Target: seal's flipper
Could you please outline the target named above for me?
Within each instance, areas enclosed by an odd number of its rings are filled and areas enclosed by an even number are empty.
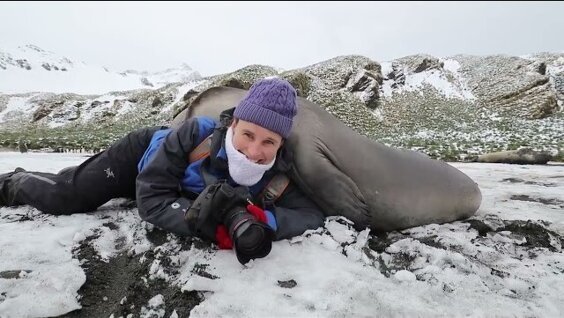
[[[295,158],[294,169],[291,177],[303,190],[308,195],[321,207],[326,215],[340,215],[345,217],[354,222],[356,228],[360,230],[370,226],[371,222],[369,208],[366,204],[361,191],[353,180],[343,172],[339,170],[336,164],[331,159],[334,157],[328,152],[326,147],[316,147],[315,150],[311,150],[311,144],[307,144],[306,149],[300,150],[300,146],[295,150],[301,154]],[[317,143],[319,146],[323,143]]]

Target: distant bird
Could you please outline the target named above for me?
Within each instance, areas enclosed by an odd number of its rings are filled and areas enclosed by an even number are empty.
[[[26,153],[28,150],[27,144],[24,142],[20,141],[19,143],[18,141],[18,148],[21,154],[22,153]]]

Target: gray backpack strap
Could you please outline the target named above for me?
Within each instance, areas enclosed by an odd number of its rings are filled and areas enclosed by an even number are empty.
[[[260,196],[261,199],[266,202],[275,202],[282,194],[285,190],[289,184],[290,180],[286,174],[282,173],[278,173],[272,178],[263,191]]]

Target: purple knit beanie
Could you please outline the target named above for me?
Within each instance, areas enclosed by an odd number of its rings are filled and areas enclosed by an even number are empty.
[[[292,128],[293,118],[297,113],[296,98],[296,90],[286,81],[279,78],[267,78],[259,81],[253,84],[245,97],[235,109],[234,117],[243,120],[251,122],[279,134],[284,138],[288,137]]]

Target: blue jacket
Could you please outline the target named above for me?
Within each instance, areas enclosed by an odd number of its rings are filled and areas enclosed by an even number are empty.
[[[136,181],[136,196],[139,213],[142,219],[163,229],[180,235],[193,236],[184,221],[184,215],[196,197],[205,187],[202,169],[219,179],[227,179],[231,184],[236,185],[229,175],[224,145],[225,133],[228,128],[207,117],[196,117],[188,120],[176,129],[165,129],[157,131],[153,136],[150,144],[138,165],[139,174]],[[273,207],[269,207],[276,219],[278,227],[276,234],[276,240],[289,238],[301,234],[308,229],[314,229],[324,225],[324,216],[317,206],[298,189],[291,181],[290,184],[278,199]],[[260,181],[249,189],[256,200],[268,182],[277,173],[284,172],[289,170],[286,149],[280,150],[274,167],[266,173]],[[188,157],[192,150],[213,133],[208,165],[205,158],[192,163],[188,163]],[[233,109],[225,112],[231,114]]]

